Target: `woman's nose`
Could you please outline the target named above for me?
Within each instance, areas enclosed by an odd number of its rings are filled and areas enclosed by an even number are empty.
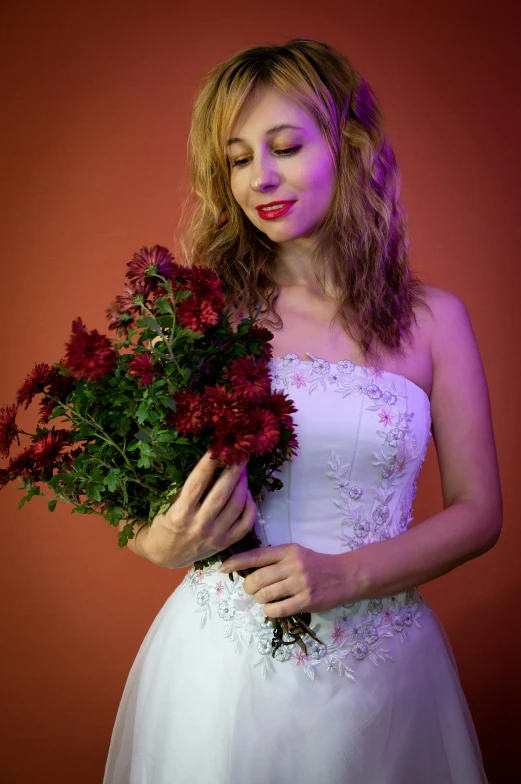
[[[251,188],[256,191],[265,191],[277,186],[279,183],[279,177],[276,168],[275,162],[265,157],[258,157],[252,164],[250,171],[251,181]]]

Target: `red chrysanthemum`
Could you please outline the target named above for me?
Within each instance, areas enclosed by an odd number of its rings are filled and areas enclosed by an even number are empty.
[[[226,465],[230,466],[250,457],[251,454],[261,454],[275,447],[279,441],[280,427],[276,417],[272,412],[266,411],[259,406],[255,407],[231,419],[224,417],[218,422],[210,449],[211,453]]]
[[[195,265],[190,268],[191,274],[189,284],[190,289],[198,296],[202,299],[212,301],[216,307],[223,304],[222,282],[218,275],[210,268],[199,265]]]
[[[249,355],[241,357],[237,357],[233,360],[228,368],[224,371],[223,376],[224,380],[229,380],[233,387],[233,391],[236,396],[252,402],[260,402],[270,393],[271,385],[271,380],[268,366],[261,362],[257,362],[253,356]]]
[[[19,445],[18,431],[19,431],[15,421],[18,409],[18,405],[14,404],[0,409],[0,455],[6,457],[8,456],[12,443],[16,437]]]
[[[58,374],[51,382],[48,389],[39,406],[39,422],[44,423],[48,423],[53,410],[58,404],[56,400],[65,403],[69,393],[73,390],[75,383],[75,378],[71,375],[59,376]]]
[[[139,378],[138,386],[152,383],[154,378],[153,365],[152,359],[148,353],[139,353],[134,356],[129,366],[129,375]]]
[[[260,343],[261,352],[259,356],[267,362],[271,359],[273,352],[273,348],[270,342],[274,336],[270,330],[264,327],[254,324],[250,329],[247,336],[248,341],[254,339]]]
[[[254,406],[243,419],[242,427],[244,431],[253,436],[253,453],[260,455],[271,449],[275,448],[279,440],[280,434],[280,423],[274,413],[259,406]]]
[[[40,473],[35,464],[32,444],[23,450],[17,457],[11,460],[6,470],[9,475],[11,475],[11,479],[19,478],[24,479],[30,479],[37,482],[40,478]]]
[[[191,294],[193,295],[176,305],[176,313],[177,319],[183,328],[204,333],[209,326],[213,326],[218,322],[220,315],[219,309],[213,305],[213,301],[207,300],[202,298],[196,294]]]
[[[222,463],[227,467],[231,466],[249,458],[253,450],[255,439],[252,434],[243,432],[233,424],[223,420],[217,429],[209,448],[212,457]]]
[[[44,469],[61,460],[64,447],[71,444],[71,433],[63,428],[58,430],[52,430],[47,432],[32,444],[32,455],[36,468]]]
[[[190,329],[195,331],[204,332],[207,327],[215,325],[224,311],[224,300],[221,280],[213,270],[199,265],[194,265],[189,270],[190,275],[185,275],[185,281],[176,280],[178,290],[189,290],[193,292],[191,297],[177,304],[176,313],[180,324],[186,329]]]
[[[32,370],[26,378],[23,384],[19,389],[17,393],[17,402],[20,406],[24,402],[26,410],[32,401],[35,395],[43,392],[45,386],[51,382],[58,373],[57,367],[52,367],[45,363],[40,363],[35,365]]]
[[[127,265],[127,270],[126,277],[133,283],[139,282],[146,283],[150,286],[150,290],[155,290],[161,281],[154,276],[159,275],[167,279],[171,280],[176,276],[176,272],[178,268],[177,264],[172,263],[174,258],[168,249],[159,245],[155,245],[151,250],[144,246],[140,249],[139,253],[134,254],[132,259]]]
[[[285,427],[292,428],[293,426],[293,421],[292,414],[297,413],[298,410],[295,406],[293,401],[288,397],[286,393],[280,390],[273,390],[263,403],[264,408],[274,413],[277,418]]]
[[[64,364],[74,375],[77,379],[94,381],[100,379],[116,366],[116,356],[113,346],[107,337],[100,334],[97,330],[87,331],[80,318],[72,322],[73,333],[66,347],[66,359]]]
[[[145,280],[137,280],[132,283],[125,283],[123,294],[117,296],[106,311],[106,317],[109,323],[109,328],[115,331],[123,329],[126,336],[134,324],[134,316],[141,313],[142,303],[147,304],[151,291],[151,287],[149,282],[153,278],[148,278]]]
[[[176,396],[176,411],[167,413],[167,422],[183,435],[198,435],[206,423],[205,414],[205,408],[200,394],[192,391],[186,391]]]
[[[205,424],[210,427],[215,427],[219,421],[224,418],[229,421],[235,421],[242,410],[238,400],[231,391],[228,391],[222,386],[218,384],[214,387],[206,387],[201,401],[205,412]]]

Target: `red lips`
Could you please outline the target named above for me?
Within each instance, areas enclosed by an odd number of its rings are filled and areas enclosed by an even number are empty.
[[[277,205],[283,205],[294,202],[294,200],[277,200],[279,201],[275,201],[268,203],[255,206],[257,210],[262,209],[267,207],[271,207]]]
[[[281,217],[287,213],[291,208],[295,201],[282,201],[274,201],[270,203],[262,205],[258,205],[256,208],[260,217],[265,220],[272,220],[276,218]],[[280,205],[280,209],[273,209],[275,207]],[[265,209],[271,207],[272,209]]]

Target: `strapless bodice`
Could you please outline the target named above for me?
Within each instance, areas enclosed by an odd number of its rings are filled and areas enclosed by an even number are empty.
[[[298,409],[293,416],[299,447],[296,455],[276,473],[284,485],[257,502],[259,513],[255,529],[264,546],[295,542],[318,551],[333,554],[404,533],[413,519],[411,511],[418,478],[431,436],[430,400],[423,389],[403,376],[392,372],[355,364],[349,360],[332,363],[310,354],[311,360],[301,360],[296,354],[288,353],[284,356],[272,358],[269,364],[273,390],[284,390]]]

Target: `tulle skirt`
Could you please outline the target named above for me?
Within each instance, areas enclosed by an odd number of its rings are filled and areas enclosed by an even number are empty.
[[[321,643],[306,637],[307,657],[297,645],[281,646],[272,657],[271,624],[265,622],[263,608],[241,590],[243,580],[236,575],[233,584],[212,567],[201,572],[189,571],[180,586],[170,596],[151,625],[129,673],[113,729],[103,784],[338,784],[487,784],[479,746],[448,638],[440,622],[417,588],[393,597],[356,603],[324,613],[312,614],[311,626]]]

